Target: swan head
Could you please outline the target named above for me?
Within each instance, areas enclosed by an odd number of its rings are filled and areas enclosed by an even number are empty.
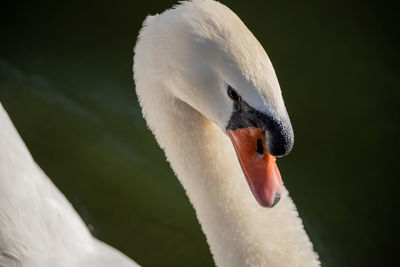
[[[280,87],[273,67],[264,49],[235,13],[225,6],[217,2],[209,0],[197,0],[185,2],[159,15],[148,17],[141,32],[136,50],[135,58],[142,46],[151,50],[152,54],[147,56],[148,66],[147,70],[152,70],[155,80],[163,81],[172,96],[185,102],[219,126],[220,129],[230,137],[245,176],[256,199],[261,206],[272,207],[277,203],[282,193],[282,181],[275,159],[289,153],[292,148],[294,139],[291,124],[284,103]]]

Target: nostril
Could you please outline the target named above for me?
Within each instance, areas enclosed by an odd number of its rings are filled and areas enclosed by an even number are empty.
[[[260,154],[261,155],[265,154],[264,153],[264,149],[263,146],[262,141],[263,140],[259,139],[257,141],[257,147],[256,152]]]
[[[278,203],[281,197],[280,193],[276,192],[275,193],[275,198],[273,203],[272,206],[273,207]]]

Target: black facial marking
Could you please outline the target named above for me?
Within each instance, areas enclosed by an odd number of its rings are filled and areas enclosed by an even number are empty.
[[[233,112],[227,126],[227,130],[234,130],[242,128],[255,127],[263,129],[267,133],[267,137],[265,141],[265,145],[269,154],[276,156],[283,156],[289,153],[293,146],[294,138],[292,128],[289,121],[285,121],[279,120],[270,115],[262,113],[252,107],[235,92],[237,96],[237,100],[234,100],[233,107]],[[228,95],[229,93],[229,85],[228,90]]]

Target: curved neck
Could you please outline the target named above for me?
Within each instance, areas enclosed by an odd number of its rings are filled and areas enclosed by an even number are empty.
[[[151,95],[151,89],[146,88],[146,92],[138,90],[139,97],[143,108],[143,112],[160,145],[165,151],[167,158],[178,177],[195,209],[196,213],[211,249],[215,262],[219,266],[318,266],[317,257],[299,219],[296,209],[286,191],[280,203],[272,209],[267,209],[260,207],[253,197],[244,177],[232,145],[228,137],[214,124],[188,105],[162,91],[157,90],[157,99],[146,97]]]

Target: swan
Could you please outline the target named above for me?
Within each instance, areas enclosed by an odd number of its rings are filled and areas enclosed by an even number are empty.
[[[134,267],[139,266],[119,251],[96,239],[92,236],[82,220],[65,197],[56,187],[34,161],[3,107],[0,102],[0,267],[7,267],[17,266],[26,267]]]
[[[295,206],[283,184],[276,163],[276,157],[284,156],[291,150],[293,143],[293,131],[274,69],[263,47],[234,12],[224,5],[212,0],[185,1],[162,13],[146,18],[140,31],[134,50],[134,61],[133,68],[136,91],[144,118],[185,190],[195,210],[217,266],[320,266],[319,259],[305,231]]]
[[[222,4],[209,0],[193,0],[179,5],[159,15],[147,17],[135,48],[134,71],[136,90],[144,116],[193,205],[212,252],[215,261],[218,266],[319,266],[320,262],[304,229],[298,213],[283,184],[274,158],[288,154],[293,144],[293,133],[274,70],[264,50],[255,38],[235,14]],[[92,237],[82,220],[64,196],[54,185],[34,161],[0,102],[0,266],[58,267],[71,266],[119,266],[139,266],[118,251]]]

